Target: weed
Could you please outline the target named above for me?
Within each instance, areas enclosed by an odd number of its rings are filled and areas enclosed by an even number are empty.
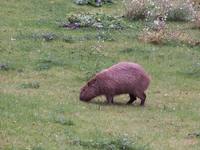
[[[97,40],[104,41],[114,41],[114,39],[111,34],[110,32],[101,32],[96,36]]]
[[[165,19],[176,21],[191,21],[194,17],[196,13],[195,8],[194,10],[193,3],[189,0],[180,0],[176,1],[170,0],[141,0],[143,1],[135,0],[124,0],[125,10],[125,17],[129,18],[130,19],[145,19],[145,18],[149,21],[153,22],[157,17],[157,16],[161,16]]]
[[[200,10],[196,15],[195,19],[192,21],[193,25],[193,27],[191,28],[196,29],[200,29]]]
[[[57,35],[56,35],[53,33],[43,33],[42,36],[45,41],[50,41],[54,40],[58,38]]]
[[[176,42],[176,44],[184,44],[190,46],[198,46],[200,43],[200,41],[198,40],[193,39],[190,35],[184,32],[178,31],[169,31],[165,30],[155,31],[150,31],[146,30],[139,34],[138,39],[143,42],[148,43],[150,43],[158,45],[168,44]]]
[[[83,5],[88,4],[88,0],[75,0],[74,2],[79,5]]]
[[[120,51],[120,52],[125,53],[130,53],[135,51],[135,49],[133,48],[127,48],[125,49]]]
[[[5,150],[17,150],[19,149],[15,146],[14,145],[10,146],[7,146],[3,148],[2,149]],[[0,148],[1,150],[1,147]]]
[[[145,17],[146,12],[147,8],[147,1],[141,0],[143,1],[135,0],[124,0],[125,10],[125,14],[123,15],[127,18],[131,20],[132,19],[144,19]]]
[[[33,33],[30,37],[32,39],[36,41],[37,40],[41,40],[42,38],[42,36],[41,35],[37,33]],[[42,35],[45,36],[45,34]],[[27,39],[26,37],[25,39]],[[44,37],[43,36],[43,38],[44,38]]]
[[[112,3],[112,0],[74,0],[75,3],[79,5],[86,5],[87,4],[98,7],[102,6],[104,4],[108,3]]]
[[[193,3],[189,0],[190,1],[183,0],[185,1],[181,0],[179,0],[174,3],[172,3],[172,6],[168,12],[167,16],[168,20],[173,21],[191,21],[195,18],[196,12],[194,8]]]
[[[95,39],[95,37],[93,35],[87,34],[80,38],[81,41],[86,41]]]
[[[63,39],[64,42],[69,43],[74,43],[76,41],[74,37],[70,36],[64,36]]]
[[[188,46],[198,46],[200,43],[200,41],[198,40],[193,39],[190,35],[184,32],[180,31],[170,31],[172,32],[167,32],[166,35],[166,40],[170,43],[171,41],[171,43],[175,42],[179,44],[184,44]]]
[[[72,120],[64,118],[66,117],[62,115],[58,115],[60,116],[57,116],[54,118],[54,122],[57,123],[61,124],[62,125],[73,126],[74,124],[74,122]]]
[[[8,71],[9,69],[9,68],[8,64],[0,64],[0,71]]]
[[[90,148],[100,150],[144,150],[149,149],[146,146],[140,145],[134,142],[131,138],[125,137],[120,137],[116,139],[109,139],[93,140],[75,140],[71,143],[78,145],[77,144],[81,146],[86,148]]]
[[[20,85],[20,87],[25,89],[29,88],[33,89],[37,89],[41,86],[40,85],[38,81],[34,81],[32,82],[24,83]]]
[[[193,21],[193,27],[191,28],[196,29],[200,29],[200,18],[197,20]]]
[[[62,25],[61,26],[73,29],[84,27],[98,28],[105,29],[123,29],[131,27],[131,26],[126,23],[121,17],[115,17],[110,15],[100,14],[99,13],[93,14],[85,13],[87,14],[82,13],[78,13],[78,14],[69,15],[68,18],[68,23],[66,23]]]
[[[200,138],[200,132],[196,132],[192,133],[190,133],[189,132],[188,137]]]
[[[57,60],[59,59],[50,56],[46,56],[48,57],[40,58],[39,60],[36,67],[36,70],[47,70],[53,67],[54,66],[62,67],[66,64],[61,60]]]
[[[188,76],[191,77],[197,78],[200,77],[200,63],[195,63],[197,64],[194,64],[189,68],[186,70],[182,71],[183,74]]]
[[[31,149],[34,150],[45,150],[43,147],[39,146],[35,146]]]
[[[153,31],[151,32],[145,32],[139,35],[139,40],[146,43],[159,44],[163,44],[164,41],[165,43],[165,37],[166,39],[164,31],[155,32],[157,31]]]

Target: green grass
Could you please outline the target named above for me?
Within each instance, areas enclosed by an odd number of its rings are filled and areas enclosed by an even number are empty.
[[[100,12],[121,16],[123,11],[121,1],[112,5],[106,5],[100,8],[96,8],[89,6],[77,6],[70,0],[29,0],[25,1],[19,0],[4,1],[0,2],[0,64],[5,64],[8,69],[0,69],[0,149],[5,150],[23,149],[40,150],[53,150],[110,149],[128,149],[141,150],[145,149],[160,150],[200,150],[200,139],[198,135],[200,131],[200,125],[199,121],[200,115],[200,47],[193,47],[179,43],[170,43],[166,45],[154,45],[141,43],[137,39],[137,35],[143,27],[143,23],[139,21],[133,23],[133,29],[121,30],[110,30],[106,31],[102,30],[88,29],[69,30],[58,26],[58,23],[66,20],[66,15],[77,12]],[[104,104],[105,98],[102,97],[94,99],[92,103],[83,103],[79,101],[79,90],[94,73],[113,64],[123,60],[132,61],[140,63],[151,74],[152,80],[151,85],[148,91],[148,97],[144,108],[140,107],[138,100],[135,105],[130,106],[124,105],[128,100],[127,95],[115,97],[116,105],[108,105]],[[200,39],[200,31],[185,28],[189,24],[182,23],[169,23],[169,27],[174,28],[178,25],[180,30],[191,34],[193,38]],[[50,36],[53,36],[53,40],[44,40]],[[99,35],[104,37],[103,40],[99,40]],[[188,136],[191,134],[195,136]]]

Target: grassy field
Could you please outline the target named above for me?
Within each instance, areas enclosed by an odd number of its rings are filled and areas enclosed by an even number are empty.
[[[77,6],[70,0],[2,0],[0,4],[0,64],[7,64],[0,69],[0,149],[5,150],[71,150],[104,149],[165,150],[200,150],[200,47],[177,43],[170,43],[163,45],[144,44],[137,40],[137,36],[143,28],[143,23],[139,21],[132,22],[133,28],[122,30],[97,30],[89,28],[83,29],[71,30],[59,27],[58,22],[65,21],[68,14],[79,12],[97,12],[106,13],[114,15],[122,15],[123,11],[122,1],[118,0],[114,5],[106,5],[100,8],[96,8],[91,6]],[[84,103],[79,101],[79,91],[89,77],[94,73],[113,64],[124,60],[137,62],[142,65],[151,74],[152,80],[151,85],[147,93],[146,107],[139,107],[140,100],[130,106],[124,104],[129,100],[126,95],[115,98],[116,105],[106,105],[104,97],[97,98],[90,103]],[[200,39],[200,31],[188,28],[189,24],[181,22],[179,23],[172,22],[168,24],[170,28],[176,28],[189,34],[195,39]],[[46,41],[40,36],[49,34],[58,37],[50,41]],[[98,35],[105,34],[105,40],[99,40]],[[64,40],[72,37],[73,40]]]

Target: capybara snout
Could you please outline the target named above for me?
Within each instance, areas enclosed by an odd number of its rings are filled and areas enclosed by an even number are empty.
[[[97,85],[95,84],[96,80],[94,79],[90,80],[81,90],[80,95],[80,100],[82,101],[86,101],[84,102],[90,101],[90,100],[98,95],[98,90],[96,89]]]

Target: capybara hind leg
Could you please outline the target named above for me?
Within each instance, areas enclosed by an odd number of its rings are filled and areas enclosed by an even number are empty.
[[[143,93],[139,96],[138,96],[141,100],[141,101],[140,105],[143,106],[144,106],[144,104],[146,99],[146,95],[147,94]]]
[[[110,104],[114,103],[113,98],[113,96],[107,95],[106,94],[107,103]]]
[[[130,99],[127,103],[128,105],[133,103],[136,99],[136,98],[133,94],[129,94],[130,98]]]

